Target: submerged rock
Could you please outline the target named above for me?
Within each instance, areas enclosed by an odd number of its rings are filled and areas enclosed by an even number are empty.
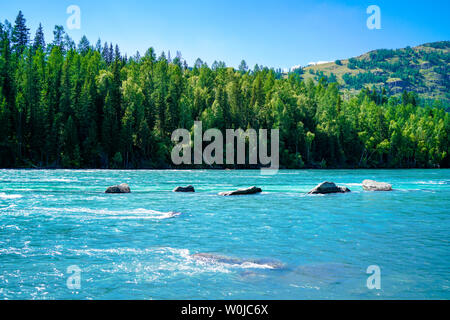
[[[199,261],[214,263],[238,264],[242,263],[242,259],[240,259],[233,257],[229,257],[215,254],[207,253],[198,253],[190,255],[192,258]]]
[[[108,187],[105,192],[106,193],[131,193],[129,185],[125,183],[121,183],[123,184]]]
[[[270,259],[245,259],[227,256],[209,253],[197,253],[190,255],[193,259],[204,263],[217,264],[222,264],[240,266],[245,268],[266,269],[282,269],[286,266],[281,262],[276,260]]]
[[[330,262],[332,263],[315,263],[299,266],[288,272],[282,276],[281,281],[300,286],[321,287],[332,285],[341,284],[344,282],[350,281],[358,277],[358,270],[352,266],[347,264]]]
[[[195,192],[194,186],[190,185],[185,187],[180,186],[176,187],[173,191],[174,192]]]
[[[350,192],[350,190],[346,187],[337,186],[335,183],[331,182],[324,182],[322,183],[321,183],[311,190],[308,194],[320,194],[339,193],[343,193]]]
[[[262,189],[258,187],[252,186],[254,187],[245,188],[232,191],[222,192],[219,193],[219,195],[225,196],[240,195],[244,195],[260,193],[262,192]]]
[[[362,184],[363,189],[367,191],[391,191],[392,189],[392,185],[384,182],[379,182],[372,180],[364,180]]]

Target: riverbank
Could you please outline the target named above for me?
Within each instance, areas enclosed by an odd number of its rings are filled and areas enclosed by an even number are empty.
[[[45,170],[258,170],[263,169],[263,167],[257,166],[208,166],[204,165],[186,166],[169,166],[171,165],[163,166],[149,166],[121,168],[95,167],[78,167],[46,166],[28,165],[30,166],[8,167],[1,167],[0,169],[9,169],[24,170],[28,169]],[[322,166],[318,164],[316,165],[298,167],[290,167],[280,166],[279,170],[368,170],[375,169],[380,170],[413,169],[450,169],[447,167],[442,167],[438,165],[427,167],[404,166],[400,167],[379,166],[381,167],[359,166]]]

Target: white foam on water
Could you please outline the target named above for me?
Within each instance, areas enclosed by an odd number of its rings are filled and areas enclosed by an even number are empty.
[[[30,249],[26,247],[22,248],[10,247],[8,248],[0,248],[0,256],[3,255],[16,255],[24,257],[27,257],[30,250]]]
[[[89,218],[103,218],[106,216],[111,219],[156,219],[156,220],[173,218],[180,215],[182,213],[172,211],[166,212],[162,212],[154,210],[141,208],[128,210],[124,210],[116,211],[118,210],[98,209],[92,209],[83,207],[67,208],[56,208],[38,207],[33,208],[35,211],[54,212],[79,213],[83,213],[92,214]]]
[[[427,190],[415,188],[409,189],[399,188],[395,188],[397,189],[392,189],[396,191],[406,192],[421,191],[427,191]]]
[[[427,181],[419,181],[415,182],[415,184],[428,185],[441,185],[450,184],[450,182],[448,181],[440,181],[431,180]]]
[[[12,194],[7,194],[2,192],[1,194],[0,192],[0,199],[16,199],[24,197],[22,195]]]
[[[229,266],[222,264],[214,264],[202,262],[192,257],[191,252],[187,249],[183,249],[168,247],[163,247],[155,249],[154,253],[159,253],[170,259],[158,267],[158,271],[163,271],[161,270],[170,271],[176,273],[180,273],[191,276],[196,274],[205,273],[230,273]]]
[[[41,180],[38,181],[42,182],[78,182],[78,180],[69,179],[65,178],[51,178],[53,179]]]
[[[15,225],[7,225],[3,226],[0,226],[0,230],[3,229],[10,229],[19,230],[17,231],[21,230],[19,226]]]
[[[304,285],[290,284],[290,286],[296,288],[311,289],[320,290],[320,287],[316,286]]]
[[[202,265],[215,266],[219,266],[225,268],[253,269],[275,269],[277,268],[273,265],[265,263],[260,263],[253,261],[248,260],[244,260],[236,263],[232,262],[220,261],[221,258],[228,258],[224,257],[205,256],[195,257],[189,256],[189,258],[193,260],[198,264]]]
[[[140,281],[154,281],[170,272],[171,276],[175,277],[180,275],[187,276],[192,276],[203,273],[230,273],[229,267],[218,265],[202,265],[197,263],[191,258],[189,249],[181,249],[169,247],[160,247],[156,248],[141,249],[127,248],[115,248],[95,249],[91,248],[79,249],[75,249],[69,250],[76,254],[80,254],[102,258],[105,256],[116,255],[127,255],[126,261],[112,264],[110,267],[101,268],[101,271],[106,273],[131,272],[138,274]],[[156,256],[156,264],[155,261],[155,254]]]
[[[154,214],[150,214],[147,216],[115,216],[113,219],[125,220],[130,219],[157,219],[155,220],[169,219],[177,216],[181,214],[177,212],[155,212]]]
[[[124,248],[109,248],[99,249],[91,248],[87,248],[85,249],[69,249],[69,251],[71,251],[77,254],[84,254],[88,256],[93,256],[114,254],[118,255],[129,254],[137,254],[135,255],[144,254],[148,254],[152,252],[154,250],[150,249],[146,249]]]
[[[12,204],[6,207],[0,208],[0,211],[5,211],[11,209],[15,207],[17,207],[17,206],[16,204]]]
[[[267,264],[261,264],[253,262],[244,262],[240,264],[234,264],[231,266],[239,268],[247,269],[251,268],[252,269],[275,269],[275,267],[271,265]]]
[[[169,247],[164,247],[159,249],[162,251],[166,251],[173,254],[178,255],[184,258],[189,258],[190,256],[190,251],[187,249],[181,249]]]

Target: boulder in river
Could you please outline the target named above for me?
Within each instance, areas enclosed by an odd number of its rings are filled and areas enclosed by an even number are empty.
[[[225,196],[240,195],[244,195],[260,193],[262,192],[262,189],[258,187],[253,186],[248,188],[239,189],[231,191],[224,192],[220,192],[219,195]]]
[[[190,185],[185,187],[180,186],[176,187],[173,191],[174,192],[195,192],[194,186]]]
[[[391,191],[392,189],[392,185],[384,182],[379,182],[372,180],[364,180],[362,184],[363,189],[367,191]]]
[[[346,187],[337,186],[335,183],[331,182],[324,182],[322,183],[321,183],[311,190],[308,194],[320,194],[339,193],[343,193],[350,192],[350,190]]]
[[[105,192],[106,193],[131,193],[129,185],[125,183],[121,183],[123,184],[108,187]]]

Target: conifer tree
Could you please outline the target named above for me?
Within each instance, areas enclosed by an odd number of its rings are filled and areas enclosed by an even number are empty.
[[[43,49],[45,49],[45,42],[43,30],[41,23],[40,23],[35,35],[34,40],[33,46],[34,50],[36,50],[40,47]]]
[[[19,54],[21,54],[25,49],[29,41],[29,30],[26,26],[26,20],[23,15],[21,10],[19,12],[16,18],[14,27],[12,33],[12,38],[13,50]]]
[[[65,32],[63,26],[59,25],[56,25],[53,32],[54,36],[54,38],[53,45],[58,46],[62,49],[64,48],[64,38]]]
[[[82,55],[86,55],[88,52],[90,48],[90,44],[89,41],[85,35],[83,35],[78,45],[78,50]]]

